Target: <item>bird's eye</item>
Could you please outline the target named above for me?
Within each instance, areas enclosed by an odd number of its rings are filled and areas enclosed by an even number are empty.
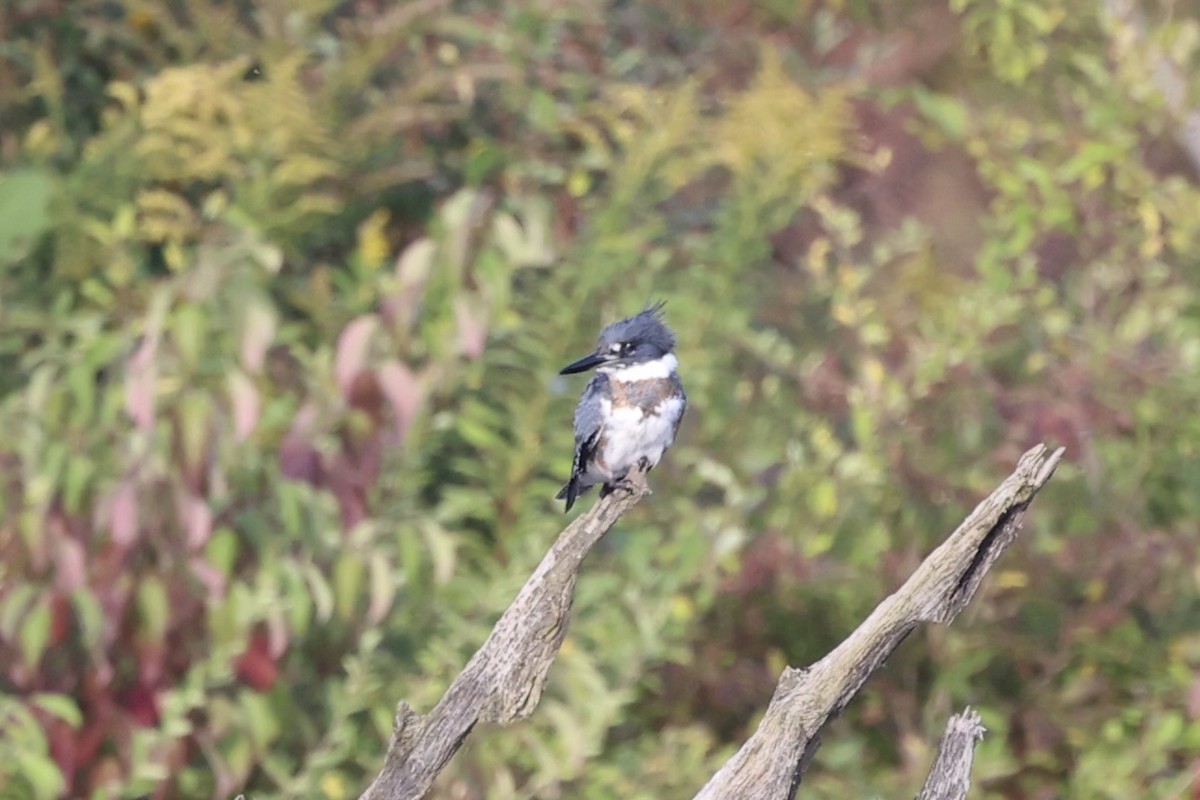
[[[629,355],[634,349],[634,344],[627,342],[621,344],[621,351],[622,355]]]

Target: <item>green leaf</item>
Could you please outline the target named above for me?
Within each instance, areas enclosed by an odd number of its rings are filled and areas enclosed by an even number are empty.
[[[66,380],[70,390],[70,397],[74,423],[82,427],[88,425],[94,413],[96,390],[96,381],[95,368],[85,363],[73,366],[67,373]]]
[[[67,462],[63,479],[63,500],[65,508],[69,513],[77,514],[84,510],[84,504],[94,471],[93,464],[86,456],[78,455]]]
[[[208,317],[203,307],[195,304],[184,304],[177,308],[171,316],[171,328],[174,343],[186,369],[192,371],[197,367],[201,354],[212,343],[207,340],[208,332]]]
[[[108,619],[95,595],[86,589],[81,589],[73,593],[72,600],[76,620],[85,646],[89,648],[94,647],[100,643],[103,636],[106,623]]]
[[[210,444],[211,398],[197,389],[185,393],[177,402],[178,423],[185,464],[195,467],[201,464]]]
[[[247,690],[239,693],[239,705],[243,712],[252,741],[255,747],[260,750],[265,750],[271,747],[279,735],[281,727],[268,696],[257,692]]]
[[[149,793],[150,789],[166,780],[169,774],[166,760],[159,755],[162,744],[160,734],[156,730],[134,728],[131,738],[130,759],[132,766],[132,783],[127,788],[130,794],[140,795]]]
[[[55,186],[55,179],[51,173],[34,169],[27,169],[0,175],[0,267],[22,257],[50,227],[50,202]]]
[[[205,558],[223,577],[228,578],[232,577],[234,565],[238,553],[239,537],[230,528],[222,526],[215,531],[205,546]]]
[[[447,583],[453,575],[457,559],[456,549],[458,541],[441,526],[432,520],[423,520],[420,524],[420,530],[428,550],[429,556],[433,563],[433,574],[435,582],[439,585]]]
[[[385,554],[377,552],[370,557],[369,562],[370,584],[370,597],[367,615],[368,622],[373,625],[382,620],[390,610],[399,586],[398,577],[391,561]]]
[[[64,796],[67,788],[65,780],[59,767],[50,756],[25,750],[13,754],[18,773],[29,785],[33,792],[33,800],[52,800]]]
[[[302,564],[302,570],[307,582],[316,611],[317,619],[321,621],[327,621],[331,616],[335,608],[334,595],[329,583],[317,567],[311,563]]]
[[[953,141],[962,141],[967,131],[969,117],[963,102],[957,98],[918,88],[912,93],[917,107],[925,118],[935,125]]]
[[[302,637],[308,632],[314,611],[314,604],[303,575],[293,563],[284,563],[281,580],[284,605],[283,611],[292,635]]]
[[[808,494],[808,506],[817,520],[826,520],[831,518],[837,513],[838,505],[837,487],[831,479],[824,479],[817,482],[810,490]]]
[[[7,639],[15,638],[19,625],[38,598],[40,593],[38,587],[31,583],[17,582],[5,597],[0,598],[0,637]]]
[[[162,579],[155,575],[146,575],[141,580],[137,594],[137,605],[142,626],[142,632],[158,644],[164,640],[171,619],[171,611],[168,593]]]
[[[32,668],[37,666],[49,643],[52,620],[52,613],[49,604],[45,602],[39,602],[25,617],[20,628],[19,640],[21,647],[21,654],[26,666]]]
[[[81,712],[73,699],[65,695],[49,693],[39,693],[32,696],[32,702],[40,708],[66,722],[73,727],[77,728],[81,725],[83,720]]]
[[[353,620],[358,603],[358,599],[365,572],[363,560],[356,552],[344,551],[334,566],[333,585],[336,612],[344,619]]]

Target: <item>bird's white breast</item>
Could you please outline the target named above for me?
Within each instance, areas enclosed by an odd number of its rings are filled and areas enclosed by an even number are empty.
[[[608,406],[605,410],[603,461],[613,475],[621,475],[637,464],[640,459],[646,458],[650,466],[655,466],[674,439],[676,422],[683,410],[683,401],[679,398],[668,398],[659,403],[654,412],[646,413],[637,407]]]

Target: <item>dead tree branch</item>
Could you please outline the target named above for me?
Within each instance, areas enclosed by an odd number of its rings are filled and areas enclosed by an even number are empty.
[[[950,717],[933,765],[917,800],[966,800],[970,782],[970,775],[976,743],[981,739],[985,731],[977,712],[968,707],[961,714]]]
[[[825,725],[842,711],[867,679],[920,622],[950,623],[972,598],[990,567],[1016,537],[1027,506],[1052,475],[1062,456],[1061,448],[1050,455],[1042,444],[1025,453],[1013,474],[985,499],[944,543],[930,554],[901,588],[880,603],[852,635],[823,659],[806,669],[785,668],[760,726],[741,748],[700,791],[696,800],[788,800],[792,798],[805,770],[815,752]]]
[[[397,709],[393,733],[382,770],[363,795],[361,800],[414,800],[423,796],[478,722],[509,723],[529,716],[541,699],[547,674],[566,633],[576,578],[584,558],[605,533],[648,492],[643,473],[634,474],[631,491],[618,491],[601,500],[566,528],[496,624],[486,640],[428,715],[419,716],[403,701]]]

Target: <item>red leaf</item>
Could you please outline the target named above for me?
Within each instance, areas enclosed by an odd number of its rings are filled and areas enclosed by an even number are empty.
[[[424,291],[424,286],[432,270],[438,248],[435,242],[427,238],[422,238],[409,245],[398,258],[395,271],[397,290],[385,297],[381,305],[381,311],[389,327],[394,329],[411,330],[417,318]]]
[[[262,405],[259,393],[249,378],[239,371],[234,370],[229,374],[228,383],[234,426],[235,442],[244,442],[255,429],[260,418]]]
[[[51,613],[51,632],[50,641],[51,645],[60,644],[68,635],[73,617],[73,611],[69,597],[65,594],[61,593],[53,596],[50,601]]]
[[[70,593],[84,586],[86,579],[86,556],[84,548],[78,539],[68,536],[64,536],[58,540],[57,545],[55,579],[56,586],[65,593]]]
[[[378,367],[377,374],[380,385],[395,414],[397,433],[403,439],[423,400],[421,387],[410,369],[399,361],[389,360]]]
[[[156,727],[159,721],[159,714],[157,698],[154,692],[150,687],[139,681],[122,692],[118,699],[118,703],[123,707],[134,722],[143,727]]]
[[[206,595],[211,598],[222,598],[226,596],[227,582],[226,577],[215,567],[200,556],[191,560],[190,566],[192,573],[203,585]]]
[[[54,719],[49,722],[46,729],[50,753],[58,766],[68,787],[75,782],[75,774],[81,764],[78,745],[79,733],[65,721],[60,719]]]
[[[482,356],[485,348],[487,336],[487,325],[485,313],[471,307],[476,304],[471,302],[468,298],[459,296],[456,300],[454,306],[456,324],[458,332],[460,351],[470,359],[477,359]]]
[[[157,348],[157,338],[147,336],[129,362],[126,377],[125,410],[140,430],[149,430],[154,424],[156,368],[155,359]]]
[[[270,655],[267,635],[260,630],[256,630],[252,635],[246,649],[235,663],[235,671],[240,681],[257,690],[265,691],[271,688],[278,677],[278,667]]]
[[[290,637],[286,622],[281,614],[277,614],[270,617],[267,621],[268,653],[273,659],[277,660],[283,656],[287,649]]]
[[[267,353],[274,339],[276,330],[276,320],[272,308],[264,302],[256,300],[247,305],[241,344],[241,359],[249,373],[256,374],[262,370]]]
[[[369,415],[377,427],[381,423],[383,398],[377,376],[373,370],[362,370],[355,375],[346,394],[346,400],[351,407],[362,411]]]
[[[211,510],[205,499],[185,493],[181,501],[182,505],[181,513],[183,526],[186,532],[186,537],[189,548],[194,551],[199,549],[205,545],[211,536],[213,518]]]
[[[348,394],[355,377],[365,368],[371,336],[379,324],[378,318],[372,315],[364,315],[350,322],[342,332],[338,341],[334,367],[336,380],[343,394]]]
[[[317,417],[317,409],[310,404],[303,407],[297,412],[291,427],[279,445],[279,460],[281,473],[286,477],[307,482],[314,486],[323,486],[323,472],[320,454],[312,443],[313,431]]]
[[[136,486],[132,478],[124,478],[112,499],[109,524],[112,540],[119,549],[126,550],[133,544],[138,528],[138,502]]]

